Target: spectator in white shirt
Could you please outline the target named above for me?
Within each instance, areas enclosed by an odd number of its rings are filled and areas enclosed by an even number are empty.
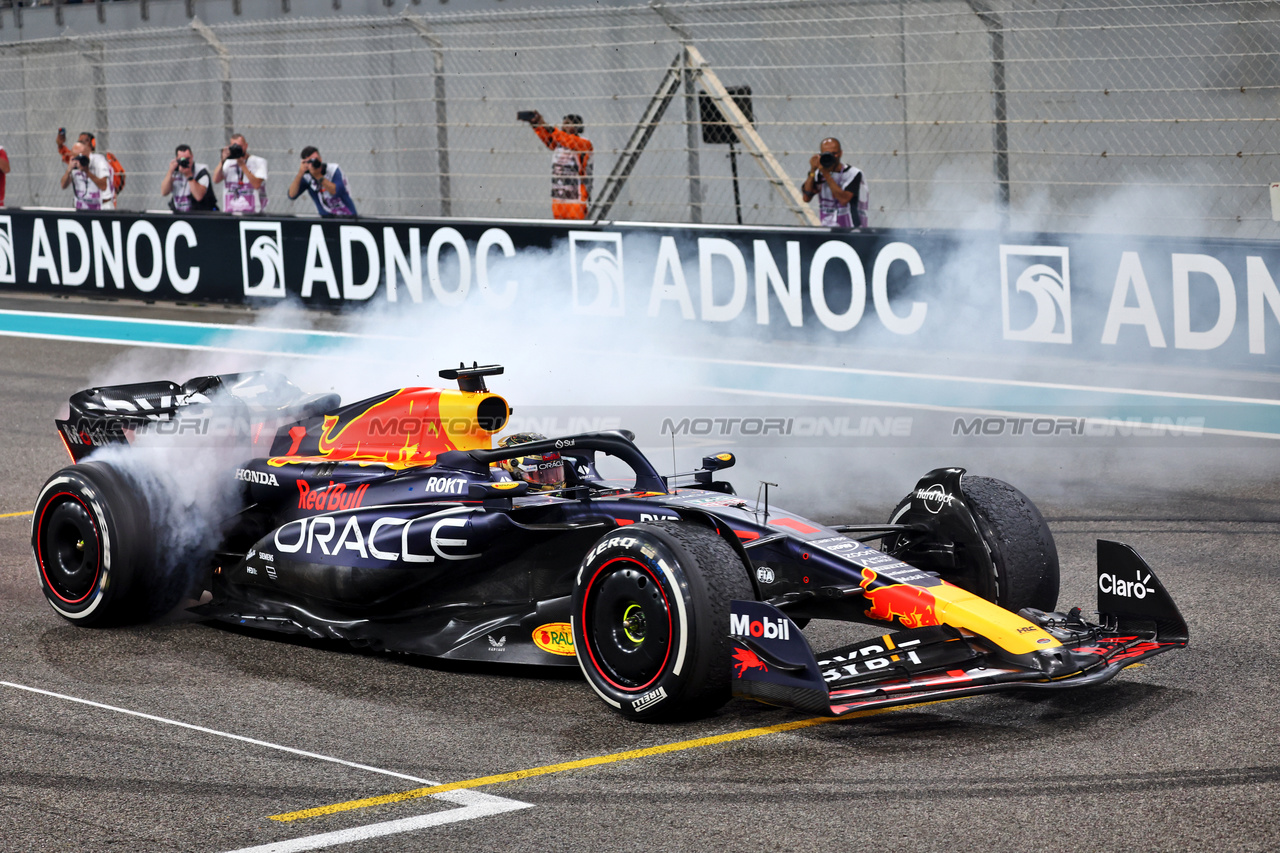
[[[78,141],[72,148],[66,171],[61,179],[60,186],[64,189],[71,185],[75,198],[75,209],[80,210],[93,210],[114,209],[114,198],[110,195],[112,174],[110,167],[105,158],[97,154],[91,154],[87,145]]]
[[[250,155],[247,141],[241,133],[230,136],[229,145],[222,149],[222,159],[213,174],[213,183],[224,183],[225,187],[223,208],[227,212],[237,214],[264,212],[268,201],[265,183],[267,178],[267,160],[256,155]]]

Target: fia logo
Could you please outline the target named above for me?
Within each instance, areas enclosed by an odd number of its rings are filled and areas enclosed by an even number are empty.
[[[569,231],[573,311],[577,314],[620,316],[625,313],[622,238],[620,233],[575,231]]]
[[[1067,247],[1000,245],[1002,297],[1003,337],[1008,340],[1071,344],[1072,340],[1070,290],[1069,255]]]
[[[240,226],[240,239],[243,291],[246,296],[283,298],[286,294],[285,287],[281,229],[280,222],[251,222],[241,221]],[[256,278],[250,276],[251,258],[262,271]]]
[[[11,216],[0,216],[0,283],[13,284],[16,280],[16,263],[12,233],[12,223]]]

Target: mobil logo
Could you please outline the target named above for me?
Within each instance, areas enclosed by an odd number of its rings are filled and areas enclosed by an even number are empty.
[[[732,636],[750,637],[758,639],[767,639],[790,640],[790,621],[785,617],[772,618],[768,617],[753,618],[747,614],[732,613],[730,617],[730,632]]]

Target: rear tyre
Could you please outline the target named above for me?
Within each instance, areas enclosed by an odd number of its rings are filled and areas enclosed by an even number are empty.
[[[165,603],[162,595],[150,594],[146,587],[155,565],[150,518],[145,501],[131,481],[117,469],[106,463],[90,461],[60,470],[46,482],[39,495],[33,515],[32,544],[42,589],[52,608],[69,622],[90,627],[117,624],[146,618]]]
[[[729,610],[731,600],[755,598],[746,570],[730,545],[710,529],[687,523],[636,524],[607,534],[589,553],[578,574],[573,601],[573,632],[578,661],[591,687],[607,703],[627,717],[639,720],[687,719],[711,714],[730,698]]]
[[[1055,610],[1059,592],[1059,560],[1053,536],[1038,509],[1029,498],[1010,484],[994,478],[965,474],[961,480],[961,493],[977,524],[982,540],[956,542],[956,569],[940,572],[944,579],[1013,612],[1028,606],[1048,612]],[[893,522],[926,519],[907,519],[904,512],[913,499],[910,495],[898,504],[891,516]]]

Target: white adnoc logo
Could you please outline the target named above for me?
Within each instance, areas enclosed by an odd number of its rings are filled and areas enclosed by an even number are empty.
[[[1003,337],[1008,340],[1071,344],[1072,339],[1069,256],[1068,247],[1003,245],[1000,248],[1002,299]],[[1025,319],[1033,310],[1034,314],[1028,323]]]
[[[280,222],[251,222],[241,221],[240,226],[240,239],[243,291],[246,296],[283,298],[286,294],[285,285],[281,227]],[[254,271],[255,275],[251,277],[251,260],[256,262]]]
[[[623,315],[625,311],[622,234],[614,232],[597,232],[569,231],[573,312],[579,314],[617,316]]]
[[[0,283],[12,284],[16,282],[16,262],[12,232],[12,220],[10,215],[0,216]]]

